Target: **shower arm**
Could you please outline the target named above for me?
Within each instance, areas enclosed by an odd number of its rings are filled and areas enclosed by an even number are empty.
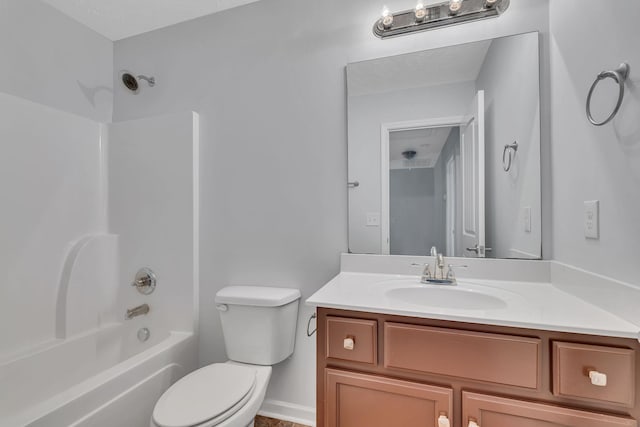
[[[155,85],[155,77],[148,77],[144,75],[138,75],[137,77],[138,79],[146,81],[150,87],[156,86]]]

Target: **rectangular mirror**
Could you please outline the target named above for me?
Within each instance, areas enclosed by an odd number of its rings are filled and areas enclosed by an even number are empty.
[[[539,60],[538,32],[518,35],[348,64],[347,69],[348,99],[349,246],[351,253],[406,255],[429,255],[431,247],[448,256],[541,259],[541,247]]]

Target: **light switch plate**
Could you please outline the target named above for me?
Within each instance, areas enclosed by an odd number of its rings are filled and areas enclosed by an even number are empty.
[[[380,225],[380,213],[378,212],[370,212],[366,214],[366,225],[369,227],[379,227]]]
[[[584,233],[586,238],[591,239],[599,239],[599,201],[596,200],[592,201],[584,201]]]

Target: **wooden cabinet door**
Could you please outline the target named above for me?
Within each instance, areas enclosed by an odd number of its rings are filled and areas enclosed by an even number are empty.
[[[318,427],[437,427],[439,416],[448,417],[452,425],[452,389],[437,387],[419,383],[326,368],[325,373],[325,393],[326,399],[325,412],[325,426]]]
[[[462,427],[469,427],[637,427],[637,422],[631,418],[614,416],[550,405],[517,400],[467,392],[463,392],[463,411]]]

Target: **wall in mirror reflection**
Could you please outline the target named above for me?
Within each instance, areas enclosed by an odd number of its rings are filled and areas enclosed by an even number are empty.
[[[449,256],[541,259],[540,133],[538,33],[519,35],[349,64],[347,68],[348,92],[349,181],[358,181],[360,186],[349,189],[349,249],[354,253],[413,255],[428,255],[432,246]],[[519,144],[508,173],[503,170],[503,149],[516,140]],[[488,249],[484,254],[473,252],[479,246]],[[469,109],[475,105],[479,111],[474,115]]]

